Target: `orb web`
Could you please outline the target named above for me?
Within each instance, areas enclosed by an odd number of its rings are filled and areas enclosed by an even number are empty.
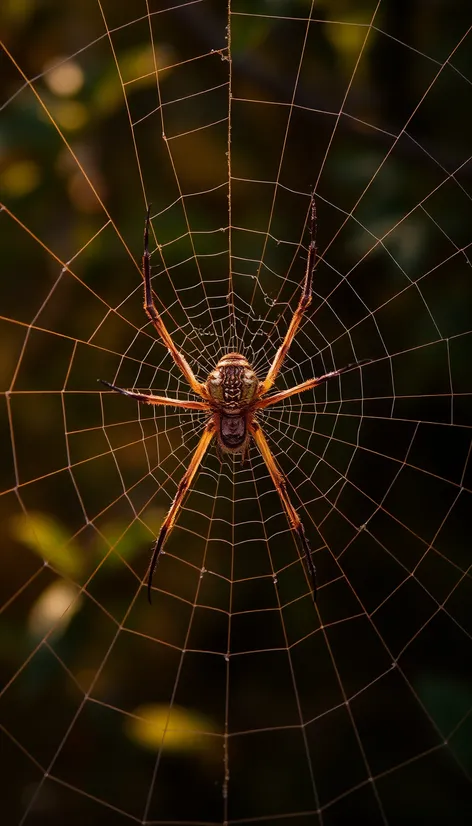
[[[418,2],[400,14],[394,3],[229,2],[146,3],[130,8],[106,2],[70,5],[60,28],[27,3],[20,18],[9,8],[2,62],[4,300],[2,304],[2,520],[5,530],[1,580],[2,670],[0,709],[8,787],[2,807],[11,823],[322,823],[396,824],[418,813],[436,823],[463,823],[471,804],[470,562],[470,292],[470,33],[464,10],[439,2],[431,12]],[[203,430],[203,413],[144,406],[104,390],[96,379],[182,398],[194,396],[143,312],[140,262],[145,206],[151,202],[152,281],[158,309],[175,342],[202,382],[224,352],[242,351],[263,380],[297,305],[308,249],[307,219],[312,188],[316,197],[318,255],[313,300],[276,382],[279,390],[364,358],[371,363],[265,410],[259,417],[312,546],[319,579],[319,599],[314,607],[304,563],[263,460],[253,444],[247,463],[209,449],[155,571],[153,607],[146,602],[144,585],[153,541]]]

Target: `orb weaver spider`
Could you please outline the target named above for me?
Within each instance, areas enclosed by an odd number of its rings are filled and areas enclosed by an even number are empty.
[[[252,438],[261,453],[287,516],[290,527],[298,539],[302,548],[311,582],[312,597],[316,602],[317,588],[317,575],[310,548],[302,522],[288,495],[284,477],[272,453],[261,426],[256,419],[257,411],[315,387],[352,369],[368,363],[370,359],[354,362],[342,368],[308,380],[288,389],[266,396],[276,379],[302,319],[312,300],[312,285],[316,262],[316,209],[313,193],[311,197],[309,227],[310,239],[306,269],[300,299],[281,345],[278,349],[264,380],[260,381],[246,358],[238,352],[229,352],[221,358],[204,383],[198,381],[186,359],[178,350],[154,304],[151,283],[149,243],[150,205],[147,211],[145,222],[142,268],[144,283],[144,309],[159,336],[190,386],[201,401],[185,400],[126,390],[100,379],[109,388],[141,403],[179,407],[207,412],[209,416],[202,435],[189,464],[178,486],[176,494],[154,544],[147,582],[148,599],[151,604],[153,574],[165,542],[174,526],[179,510],[210,444],[216,435],[218,447],[224,452],[246,455]]]

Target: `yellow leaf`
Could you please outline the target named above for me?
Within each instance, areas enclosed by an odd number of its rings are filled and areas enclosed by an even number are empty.
[[[68,576],[75,577],[80,573],[82,568],[81,551],[79,547],[71,541],[63,526],[50,516],[41,512],[30,512],[26,514],[20,514],[13,517],[10,522],[11,535],[47,562],[60,573]]]
[[[366,34],[366,27],[363,25],[358,25],[358,21],[353,17],[352,19],[344,18],[343,23],[333,22],[326,22],[325,27],[326,35],[340,57],[346,61],[350,67],[353,60],[357,58],[364,42]],[[366,48],[372,45],[374,37],[370,36],[367,41]]]
[[[161,748],[166,751],[177,753],[184,753],[201,752],[203,748],[211,751],[216,742],[216,738],[207,735],[216,733],[215,728],[211,720],[204,715],[175,705],[171,707],[165,704],[146,704],[138,707],[126,723],[126,732],[130,738],[143,747],[155,751]]]

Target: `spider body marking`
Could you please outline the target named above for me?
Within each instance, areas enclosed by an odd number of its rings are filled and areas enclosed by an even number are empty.
[[[149,603],[151,599],[153,574],[163,547],[174,525],[180,508],[211,442],[216,437],[218,447],[226,452],[239,453],[246,457],[251,439],[254,441],[265,463],[283,506],[290,526],[304,555],[313,598],[316,603],[317,578],[309,544],[302,522],[288,495],[286,480],[272,452],[262,429],[256,418],[257,411],[313,388],[369,361],[365,359],[303,382],[293,387],[266,396],[275,381],[303,317],[311,302],[313,277],[316,264],[316,245],[315,241],[316,213],[314,194],[312,194],[308,216],[310,239],[306,269],[299,301],[281,345],[276,353],[265,378],[261,383],[244,355],[235,352],[227,353],[221,358],[204,383],[198,381],[185,357],[177,348],[154,304],[150,268],[150,255],[148,245],[150,218],[150,206],[147,212],[144,235],[143,273],[144,285],[144,309],[164,345],[199,400],[178,399],[124,389],[105,381],[101,382],[116,392],[143,403],[184,408],[206,412],[208,416],[203,432],[186,470],[178,486],[177,491],[154,544],[147,582]]]

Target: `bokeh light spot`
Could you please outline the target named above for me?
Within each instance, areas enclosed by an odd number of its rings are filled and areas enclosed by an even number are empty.
[[[84,82],[84,72],[76,60],[69,60],[62,62],[65,58],[57,58],[54,62],[53,68],[50,62],[45,68],[45,81],[50,90],[56,95],[65,97],[74,95],[78,93],[82,87]]]
[[[3,172],[0,179],[1,185],[1,189],[11,197],[18,198],[22,197],[34,191],[41,181],[41,170],[37,163],[28,159],[24,159],[10,164]]]

